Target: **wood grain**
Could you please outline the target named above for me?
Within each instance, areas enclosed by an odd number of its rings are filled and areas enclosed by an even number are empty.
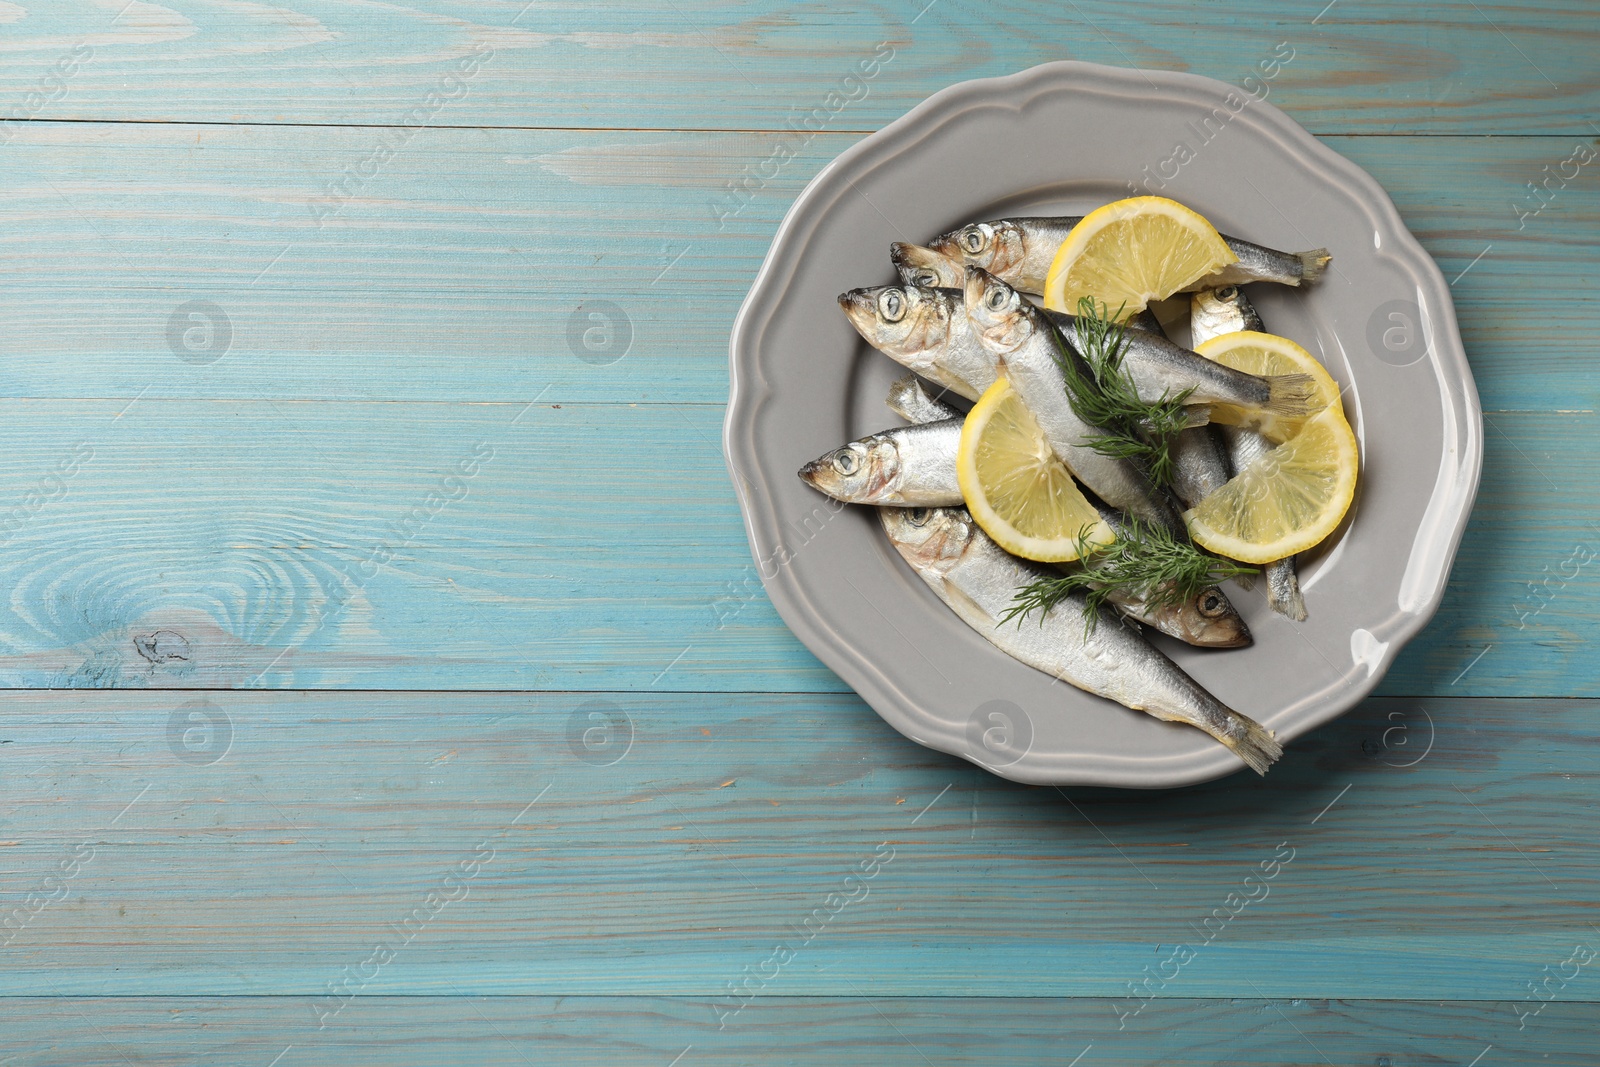
[[[691,998],[364,997],[348,1016],[320,1031],[303,1003],[287,998],[0,999],[0,1015],[11,1047],[37,1067],[126,1067],[131,1061],[265,1063],[280,1055],[279,1067],[379,1062],[397,1067],[525,1067],[528,1063],[605,1067],[620,1063],[796,1067],[854,1062],[897,1067],[1006,1064],[1015,1067],[1064,1067],[1071,1062],[1157,1067],[1312,1067],[1332,1063],[1466,1063],[1492,1045],[1487,1063],[1537,1062],[1555,1067],[1591,1066],[1597,1010],[1594,1004],[1554,1003],[1518,1032],[1515,1002],[1231,1000],[1173,999],[1159,1002],[1126,1031],[1117,1031],[1114,1001],[1054,998],[764,998],[748,1019],[719,1031],[707,1002]]]
[[[1581,942],[1600,947],[1592,916],[1600,864],[1585,818],[1597,773],[1593,701],[1375,701],[1297,744],[1268,778],[1157,793],[1023,788],[899,738],[852,696],[90,692],[17,694],[0,713],[0,804],[7,826],[0,871],[15,909],[31,890],[50,896],[8,936],[0,996],[278,995],[315,999],[355,971],[360,995],[681,995],[730,1001],[729,984],[764,975],[753,991],[765,996],[1080,996],[1134,999],[1128,988],[1186,943],[1198,956],[1158,989],[1160,996],[1516,1000]],[[1587,973],[1561,990],[1561,999],[1600,1000]],[[59,887],[46,880],[80,849],[89,853]],[[393,958],[362,968],[376,945],[390,946]]]
[[[364,125],[413,121],[435,125],[779,129],[821,106],[835,129],[874,130],[946,84],[1061,59],[1191,71],[1241,85],[1283,43],[1294,57],[1269,83],[1273,99],[1319,132],[1523,133],[1531,121],[1543,132],[1587,135],[1600,104],[1600,85],[1592,61],[1598,37],[1586,0],[1547,0],[1536,5],[1449,0],[1413,10],[1353,3],[1284,5],[1252,0],[1217,6],[1158,0],[1132,8],[1105,0],[1007,2],[874,0],[844,8],[763,0],[675,0],[670,4],[436,0],[382,5],[307,3],[211,6],[184,2],[70,9],[30,0],[10,10],[0,98],[12,116],[88,119]],[[874,77],[858,84],[844,80],[883,45],[893,51]],[[475,55],[486,57],[468,74],[458,66]]]

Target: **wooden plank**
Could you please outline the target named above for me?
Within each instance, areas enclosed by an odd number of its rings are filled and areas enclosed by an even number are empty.
[[[726,396],[726,335],[780,217],[804,183],[856,136],[821,135],[749,199],[732,197],[724,187],[770,154],[776,137],[758,134],[429,130],[345,198],[327,200],[327,185],[369,152],[379,130],[42,123],[31,125],[6,147],[3,217],[9,248],[0,312],[8,326],[7,395],[34,397],[268,397],[276,399],[510,400],[548,389],[552,401],[719,402]],[[1588,338],[1600,330],[1600,310],[1586,297],[1592,251],[1600,237],[1600,161],[1579,172],[1536,216],[1527,183],[1568,157],[1578,142],[1569,137],[1465,138],[1339,137],[1329,143],[1375,173],[1457,288],[1463,334],[1489,410],[1592,409]],[[627,321],[582,341],[599,300],[610,301]],[[863,264],[860,277],[840,279],[840,288],[889,278],[883,264]],[[216,306],[193,320],[186,308],[199,299]]]
[[[765,998],[738,1024],[719,1030],[706,1002],[682,998],[369,997],[321,1031],[303,1001],[285,998],[0,999],[9,1046],[37,1067],[120,1067],[139,1062],[268,1063],[281,1054],[280,1067],[368,1062],[402,1066],[524,1067],[530,1063],[604,1067],[625,1063],[702,1067],[756,1063],[794,1067],[838,1064],[847,1049],[850,1060],[894,1067],[967,1064],[1064,1067],[1071,1062],[1168,1067],[1220,1064],[1250,1067],[1360,1063],[1466,1063],[1490,1046],[1483,1064],[1537,1062],[1557,1067],[1592,1065],[1597,1008],[1593,1004],[1553,1003],[1518,1032],[1515,1002],[1328,1001],[1175,999],[1154,1005],[1133,1030],[1116,1031],[1113,1001],[1051,998]]]
[[[1595,431],[1594,414],[1521,415],[1500,413],[1487,416],[1484,470],[1477,503],[1457,557],[1443,607],[1427,629],[1401,655],[1380,686],[1379,693],[1451,695],[1596,695],[1600,687],[1591,668],[1593,643],[1600,635],[1596,596],[1600,589],[1600,528],[1586,504],[1586,446],[1577,443]],[[1562,502],[1576,493],[1572,508]]]
[[[556,2],[491,4],[429,0],[405,5],[155,5],[91,8],[12,3],[0,97],[9,116],[87,119],[292,123],[542,126],[785,128],[809,112],[836,129],[875,129],[944,85],[1060,59],[1193,71],[1254,89],[1275,54],[1292,57],[1264,83],[1271,98],[1321,132],[1523,132],[1532,121],[1543,131],[1587,135],[1600,101],[1592,60],[1598,38],[1585,0],[1550,0],[1534,5],[1448,0],[1414,11],[1358,3],[1285,5],[1253,0],[1206,8],[1165,0],[1130,8],[1103,0],[1003,4],[874,2],[845,9],[762,0],[607,3]]]
[[[158,400],[0,401],[0,573],[13,595],[0,605],[0,684],[28,687],[236,687],[840,691],[843,684],[804,650],[771,609],[748,551],[719,449],[717,406],[461,404]],[[1586,650],[1600,635],[1595,609],[1596,567],[1581,550],[1598,536],[1586,510],[1595,472],[1579,458],[1594,432],[1594,414],[1494,415],[1481,496],[1442,615],[1384,683],[1388,693],[1463,695],[1596,695]],[[185,646],[171,654],[150,641],[163,632]],[[1495,647],[1462,678],[1462,671],[1487,644]]]
[[[1585,817],[1600,768],[1593,701],[1375,701],[1297,744],[1270,776],[1159,794],[1018,787],[899,738],[852,697],[672,694],[16,693],[0,711],[0,807],[6,822],[0,877],[7,896],[0,996],[284,995],[308,1000],[338,995],[352,973],[360,995],[681,995],[739,1008],[740,997],[961,995],[1113,997],[1132,1012],[1149,966],[1165,975],[1156,997],[1262,997],[1517,1001],[1580,943],[1600,947],[1592,916],[1600,864]],[[1600,1000],[1587,981],[1568,982],[1560,999]],[[1183,943],[1197,954],[1184,965],[1166,963]]]

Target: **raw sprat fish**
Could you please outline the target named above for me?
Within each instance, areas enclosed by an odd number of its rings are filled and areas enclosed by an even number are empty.
[[[959,445],[962,421],[953,417],[939,421],[894,428],[848,443],[800,467],[799,476],[809,484],[837,500],[855,504],[932,507],[961,505],[963,498],[957,479],[955,459]]]
[[[969,224],[933,238],[926,249],[951,261],[983,267],[1022,291],[1042,294],[1055,254],[1083,216],[1017,217]],[[1282,252],[1226,235],[1220,236],[1239,260],[1193,283],[1192,291],[1262,281],[1294,286],[1313,283],[1321,276],[1332,258],[1325,247],[1302,252]]]
[[[1014,658],[1074,686],[1161,719],[1197,727],[1228,747],[1260,775],[1283,753],[1272,734],[1255,721],[1225,706],[1131,627],[1123,624],[1108,611],[1102,611],[1092,627],[1084,624],[1082,597],[1024,626],[1002,622],[1018,590],[1040,576],[1041,568],[1005,553],[980,530],[964,509],[881,509],[879,515],[892,544],[941,601],[983,637]]]

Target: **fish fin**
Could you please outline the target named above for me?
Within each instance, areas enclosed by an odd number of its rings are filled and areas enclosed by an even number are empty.
[[[1241,588],[1247,591],[1253,589],[1256,575],[1248,572],[1241,574],[1235,575],[1233,580],[1238,583]]]
[[[1266,376],[1265,380],[1269,383],[1269,397],[1262,410],[1279,416],[1290,417],[1300,417],[1311,413],[1311,402],[1316,393],[1316,382],[1310,375],[1301,373]]]
[[[917,421],[912,411],[919,390],[915,373],[907,372],[892,384],[886,398],[886,405],[892,412],[908,422],[913,423]]]
[[[1283,750],[1270,731],[1246,716],[1230,710],[1234,720],[1244,728],[1243,738],[1225,737],[1219,738],[1258,775],[1265,775],[1266,771],[1282,754]]]
[[[1326,248],[1317,248],[1312,250],[1295,253],[1301,264],[1302,271],[1300,285],[1312,284],[1320,278],[1330,264],[1332,256]]]
[[[1211,404],[1196,404],[1192,405],[1186,405],[1183,409],[1186,421],[1182,429],[1190,429],[1209,424],[1211,420],[1212,408]]]

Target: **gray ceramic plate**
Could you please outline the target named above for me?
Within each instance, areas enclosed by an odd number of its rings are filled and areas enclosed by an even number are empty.
[[[1476,490],[1481,462],[1481,412],[1444,279],[1375,181],[1272,106],[1226,84],[1193,75],[1063,62],[950,87],[842,154],[819,174],[789,210],[734,328],[725,448],[759,569],[775,607],[799,638],[895,728],[918,743],[967,758],[1002,776],[1031,783],[1166,787],[1202,782],[1243,768],[1239,759],[1199,731],[1158,721],[1067,686],[1006,657],[946,609],[888,545],[874,514],[827,501],[796,478],[799,465],[852,438],[899,423],[882,402],[900,367],[860,341],[835,304],[836,293],[895,280],[887,258],[890,241],[920,241],[968,221],[1017,214],[1080,214],[1115,198],[1147,192],[1170,196],[1200,211],[1224,232],[1284,250],[1326,246],[1335,254],[1330,274],[1308,291],[1256,285],[1251,293],[1270,331],[1290,336],[1318,356],[1344,388],[1345,408],[1362,446],[1363,478],[1353,511],[1335,544],[1301,564],[1309,621],[1298,625],[1267,610],[1261,591],[1229,590],[1257,638],[1249,650],[1207,651],[1156,641],[1223,702],[1271,727],[1285,743],[1348,710],[1373,688],[1401,648],[1435,613]]]

